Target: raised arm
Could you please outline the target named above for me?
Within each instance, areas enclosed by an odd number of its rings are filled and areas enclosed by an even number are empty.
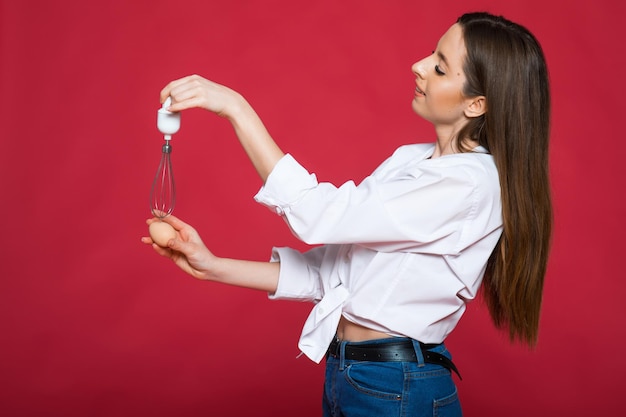
[[[170,239],[165,248],[159,246],[149,237],[143,237],[142,242],[151,245],[157,253],[170,259],[184,271],[195,278],[219,282],[226,284],[275,293],[277,288],[280,266],[278,262],[260,262],[217,257],[205,246],[195,229],[174,216],[169,216],[162,220],[171,225],[176,231],[176,238]],[[148,222],[160,221],[151,218]]]
[[[284,154],[272,138],[259,117],[243,96],[228,87],[215,83],[197,75],[192,75],[171,82],[161,91],[160,98],[163,103],[169,95],[172,99],[172,104],[168,110],[176,112],[192,108],[202,108],[228,119],[231,123],[239,140],[258,173],[264,182],[276,164]]]

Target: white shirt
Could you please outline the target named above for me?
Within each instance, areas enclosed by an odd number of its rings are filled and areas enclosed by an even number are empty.
[[[427,343],[441,343],[457,324],[465,309],[465,303],[475,297],[481,282],[486,263],[501,234],[502,223],[499,180],[493,157],[480,147],[469,153],[461,153],[429,159],[435,149],[433,144],[404,145],[357,186],[352,180],[338,187],[328,183],[321,183],[288,154],[280,160],[255,198],[284,218],[296,236],[306,243],[318,246],[304,253],[288,248],[273,248],[272,261],[280,261],[280,271],[277,291],[269,297],[275,299],[309,300],[316,303],[305,323],[298,346],[313,361],[320,362],[334,336],[340,317],[391,336],[408,337]]]

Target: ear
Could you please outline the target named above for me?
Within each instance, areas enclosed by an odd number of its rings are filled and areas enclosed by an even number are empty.
[[[468,104],[464,111],[465,116],[469,118],[473,118],[478,117],[486,113],[487,109],[487,104],[485,96],[478,96],[468,99]]]

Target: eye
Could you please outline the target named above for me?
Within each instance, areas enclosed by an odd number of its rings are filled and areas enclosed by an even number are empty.
[[[439,66],[440,65],[435,65],[435,72],[439,75],[445,75],[445,71],[444,73]]]

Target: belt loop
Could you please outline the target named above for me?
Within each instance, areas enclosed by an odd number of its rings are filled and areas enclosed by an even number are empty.
[[[420,342],[414,339],[411,339],[416,356],[416,360],[418,364],[418,367],[423,367],[425,364],[422,350],[420,344]]]
[[[346,344],[349,342],[339,340],[339,353],[338,351],[339,359],[339,371],[343,371],[345,367],[345,350]]]

